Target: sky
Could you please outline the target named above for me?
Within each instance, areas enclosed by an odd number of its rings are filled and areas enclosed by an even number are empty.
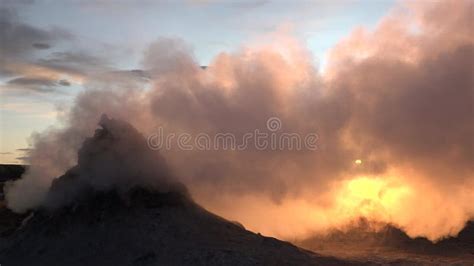
[[[79,164],[80,184],[97,188],[136,184],[136,175],[155,163],[140,149],[161,126],[167,133],[215,136],[230,132],[239,139],[256,129],[275,132],[275,137],[294,133],[300,137],[316,134],[317,149],[300,150],[253,147],[238,152],[234,149],[190,150],[179,145],[156,151],[165,158],[169,169],[164,176],[151,175],[141,185],[146,186],[170,179],[184,184],[198,203],[224,217],[241,222],[250,230],[279,237],[291,238],[346,225],[360,217],[397,226],[412,237],[423,236],[435,241],[447,236],[455,236],[474,215],[474,175],[473,70],[474,46],[472,0],[379,2],[286,2],[123,2],[111,1],[89,2],[53,2],[3,1],[0,11],[1,141],[2,162],[21,163],[27,154],[28,170],[22,178],[8,186],[5,194],[9,209],[21,212],[47,204],[50,188],[58,176]],[[117,130],[123,145],[112,145],[109,150],[99,145],[83,150],[101,121],[108,121],[103,114],[112,118],[110,126],[101,123],[105,129],[124,123],[140,132],[142,137],[127,139],[127,131]],[[65,201],[76,194],[66,190],[59,194]]]
[[[394,4],[392,0],[336,1],[268,1],[264,0],[248,1],[13,1],[7,0],[0,3],[0,20],[5,26],[0,28],[2,66],[0,70],[0,163],[22,163],[31,142],[31,135],[35,132],[40,132],[57,123],[63,110],[67,110],[77,93],[85,89],[83,85],[88,76],[109,71],[139,69],[143,59],[142,54],[149,44],[161,37],[181,38],[190,45],[196,60],[202,65],[208,65],[216,55],[223,51],[230,52],[249,42],[258,41],[259,36],[276,32],[289,32],[304,42],[312,53],[312,59],[323,71],[328,50],[359,25],[372,29]]]

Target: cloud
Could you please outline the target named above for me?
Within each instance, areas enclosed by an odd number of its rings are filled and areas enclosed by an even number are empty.
[[[1,87],[5,89],[23,90],[27,90],[44,93],[57,92],[57,86],[68,86],[71,84],[65,80],[56,81],[51,79],[31,77],[20,77],[7,81],[5,86]]]
[[[88,75],[95,74],[99,72],[108,71],[112,69],[108,64],[105,59],[94,55],[90,53],[74,47],[71,43],[75,38],[72,34],[60,28],[52,27],[46,29],[27,24],[21,20],[16,11],[16,6],[11,6],[0,9],[0,40],[2,44],[0,47],[0,75],[11,79],[1,86],[4,89],[25,89],[30,91],[45,92],[60,92],[56,85],[68,86],[72,83],[81,84]],[[61,44],[64,43],[69,43],[70,48],[65,50],[53,49],[56,44]]]
[[[72,39],[71,35],[65,31],[58,28],[46,29],[48,30],[42,29],[23,23],[18,16],[14,9],[2,8],[0,10],[0,39],[2,44],[0,48],[0,52],[4,60],[14,57],[24,57],[29,54],[31,54],[36,48],[44,49],[50,46],[48,43],[62,40]]]
[[[233,2],[221,2],[213,0],[194,0],[190,1],[192,4],[203,5],[215,5],[217,4],[227,6],[232,8],[245,9],[252,9],[257,8],[263,6],[270,2],[267,0],[245,1]]]
[[[26,86],[35,85],[48,86],[52,86],[55,84],[49,80],[45,79],[33,78],[20,77],[22,78],[11,79],[13,80],[8,81],[8,84],[15,85],[22,85]]]
[[[70,86],[71,84],[69,81],[65,80],[59,80],[58,83],[59,85],[64,86]]]
[[[21,149],[16,149],[16,151],[25,152],[29,152],[33,150],[30,148],[19,148]]]
[[[34,48],[35,46],[35,48],[43,50],[51,48],[52,47],[48,44],[46,43],[34,43],[32,44]]]
[[[96,75],[84,84],[88,89],[76,97],[75,104],[63,121],[64,127],[33,135],[34,149],[31,153],[32,166],[21,183],[12,184],[7,191],[7,198],[22,198],[20,202],[10,201],[9,208],[19,211],[42,206],[44,198],[34,196],[30,202],[27,193],[45,196],[53,179],[77,163],[77,152],[84,140],[93,133],[101,114],[128,121],[145,134],[153,132],[157,126],[163,126],[168,132],[211,135],[230,132],[239,138],[248,131],[265,130],[267,118],[278,117],[282,122],[282,130],[301,134],[318,133],[318,151],[304,152],[248,149],[244,151],[185,151],[174,148],[162,152],[172,170],[190,189],[194,197],[206,207],[226,217],[240,221],[252,230],[287,237],[299,236],[333,226],[343,225],[361,216],[399,226],[411,236],[426,236],[433,240],[458,233],[466,221],[473,218],[474,187],[472,101],[474,87],[472,76],[474,45],[471,22],[471,1],[445,1],[410,7],[408,14],[395,11],[384,18],[375,30],[357,29],[332,50],[326,74],[319,73],[307,48],[290,37],[277,35],[267,43],[248,46],[234,52],[218,54],[204,71],[196,61],[189,46],[180,40],[161,38],[144,52],[143,71],[107,71]],[[64,69],[69,60],[83,62],[76,73],[88,73],[82,66],[88,61],[94,70],[94,60],[63,53],[52,55],[59,59],[42,61],[49,68]],[[274,216],[286,221],[283,227],[275,223]],[[132,75],[137,78],[119,78]]]
[[[60,72],[65,73],[69,73],[73,75],[81,76],[85,76],[94,72],[95,71],[105,71],[109,69],[108,64],[105,59],[92,55],[82,51],[69,51],[65,52],[56,52],[52,53],[49,57],[40,59],[38,61],[38,65],[50,69]]]
[[[1,3],[6,7],[15,7],[23,5],[30,5],[34,3],[36,1],[32,0],[6,0]]]
[[[472,176],[473,167],[469,160],[474,154],[472,114],[472,100],[474,84],[471,73],[474,66],[474,38],[472,34],[472,22],[468,19],[472,1],[446,2],[428,5],[414,9],[415,17],[399,17],[398,13],[384,19],[374,32],[357,31],[333,49],[330,61],[329,72],[332,91],[348,93],[346,103],[353,112],[346,131],[359,133],[348,137],[348,141],[364,154],[386,153],[386,161],[418,165],[417,169],[423,171],[440,182],[456,183]],[[443,9],[448,9],[457,16],[440,16]],[[420,30],[416,33],[406,29],[416,26]],[[455,175],[453,168],[461,172]]]
[[[129,74],[131,75],[139,78],[150,79],[150,76],[148,72],[144,70],[138,69],[135,69],[131,70],[119,71],[116,73],[121,74]]]

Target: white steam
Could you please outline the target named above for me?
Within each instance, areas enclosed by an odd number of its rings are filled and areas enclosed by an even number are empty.
[[[421,235],[434,240],[447,235],[455,235],[468,219],[474,218],[474,167],[472,163],[474,156],[473,89],[474,36],[472,30],[472,1],[445,1],[412,6],[410,15],[402,15],[396,10],[381,21],[373,33],[360,28],[332,49],[327,70],[323,76],[313,64],[310,52],[300,43],[289,37],[273,36],[275,41],[234,52],[218,54],[206,71],[200,68],[187,46],[178,40],[162,39],[151,45],[144,55],[143,66],[149,73],[150,84],[115,73],[101,74],[89,78],[85,91],[78,95],[62,126],[35,136],[30,169],[22,179],[9,185],[6,196],[9,208],[20,213],[42,205],[53,180],[77,163],[76,153],[84,140],[93,133],[101,114],[129,122],[146,136],[162,125],[168,132],[206,133],[211,135],[224,132],[240,135],[264,127],[268,117],[278,117],[282,122],[282,129],[301,134],[318,133],[320,150],[313,152],[277,151],[182,151],[175,149],[162,152],[176,176],[187,185],[198,202],[226,217],[238,220],[251,229],[284,237],[298,236],[346,223],[361,215],[400,226],[412,236]],[[139,163],[131,151],[130,162]],[[362,164],[354,164],[354,160],[361,160]],[[104,171],[116,171],[107,167]]]

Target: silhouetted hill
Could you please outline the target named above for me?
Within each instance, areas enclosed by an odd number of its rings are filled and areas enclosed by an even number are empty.
[[[378,258],[383,260],[378,262],[393,261],[398,258],[402,261],[410,260],[411,263],[426,263],[426,260],[432,261],[431,263],[439,262],[440,264],[451,263],[465,263],[474,262],[474,222],[468,222],[463,230],[455,237],[450,237],[434,243],[423,237],[411,238],[403,231],[391,225],[387,225],[380,227],[376,230],[366,221],[362,219],[357,224],[347,230],[335,230],[326,235],[316,235],[302,241],[297,242],[298,245],[323,254],[347,258],[364,260]]]
[[[195,203],[188,194],[186,188],[175,179],[158,152],[150,150],[144,137],[128,123],[103,116],[93,137],[86,139],[78,153],[78,164],[70,169],[63,175],[54,179],[45,199],[37,203],[38,207],[25,218],[18,215],[14,230],[8,230],[0,240],[0,264],[5,265],[141,265],[344,265],[348,262],[318,255],[277,239],[260,235],[246,230],[240,225],[230,222],[207,211]],[[26,199],[19,197],[21,203]]]
[[[26,170],[26,166],[22,165],[12,164],[0,164],[0,182],[3,182],[20,178],[21,176],[25,171]]]
[[[3,250],[0,254],[0,261],[5,265],[322,265],[344,265],[343,261],[321,256],[299,248],[289,243],[250,232],[235,224],[208,212],[193,202],[185,195],[178,192],[158,193],[137,187],[125,195],[113,191],[101,193],[93,193],[76,204],[61,208],[53,212],[41,211],[35,212],[20,229],[5,240]]]

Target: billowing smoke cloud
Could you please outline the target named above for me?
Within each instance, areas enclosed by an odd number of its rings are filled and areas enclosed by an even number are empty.
[[[53,179],[77,162],[76,153],[84,138],[91,135],[102,113],[128,121],[145,134],[151,134],[160,126],[167,132],[197,134],[233,133],[238,138],[256,129],[265,130],[268,118],[277,117],[282,121],[282,132],[295,132],[302,136],[312,133],[318,133],[318,150],[249,150],[185,151],[175,148],[161,151],[178,178],[188,186],[196,200],[208,208],[226,217],[240,221],[250,229],[285,237],[297,237],[336,226],[342,226],[361,216],[399,226],[412,236],[425,236],[433,240],[448,235],[455,235],[474,214],[474,165],[473,81],[474,41],[472,30],[472,1],[446,1],[401,7],[383,19],[374,31],[356,30],[332,50],[328,67],[322,75],[313,64],[311,55],[305,47],[291,38],[276,35],[266,44],[252,46],[233,53],[221,53],[204,71],[196,62],[186,44],[176,40],[162,39],[151,45],[144,55],[143,65],[147,72],[138,72],[151,81],[151,86],[146,86],[138,79],[112,73],[89,80],[85,91],[78,96],[62,127],[35,136],[35,148],[30,155],[32,167],[23,179],[9,185],[6,195],[10,209],[20,212],[42,205]]]
[[[53,209],[63,206],[97,191],[114,190],[125,193],[135,186],[145,186],[161,192],[167,192],[172,189],[181,191],[181,185],[177,185],[164,159],[160,156],[159,152],[149,149],[145,137],[129,124],[120,120],[110,119],[103,114],[99,123],[101,128],[96,131],[93,137],[85,140],[78,153],[78,164],[69,170],[65,174],[54,181],[43,204],[46,208]]]

